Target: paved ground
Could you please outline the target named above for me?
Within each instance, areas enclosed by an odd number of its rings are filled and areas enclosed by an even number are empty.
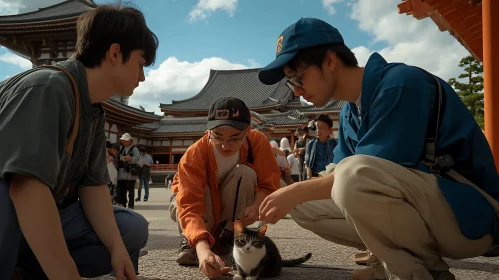
[[[281,276],[275,279],[309,280],[316,279],[350,279],[351,270],[358,267],[351,260],[351,256],[359,251],[350,248],[330,243],[309,232],[302,229],[294,223],[292,219],[285,219],[274,225],[269,226],[268,235],[274,239],[284,258],[292,258],[304,255],[312,251],[312,257],[307,264],[299,268],[284,268]],[[149,241],[146,249],[150,253],[140,259],[140,280],[173,279],[205,279],[196,267],[183,267],[176,265],[175,256],[180,242],[174,222],[168,218],[168,207],[170,191],[162,187],[152,189],[149,202],[142,202],[136,203],[136,211],[144,215],[150,223],[149,232]],[[499,258],[477,258],[459,261],[449,261],[453,272],[458,279],[499,279]],[[115,279],[111,277],[101,277],[100,280]]]

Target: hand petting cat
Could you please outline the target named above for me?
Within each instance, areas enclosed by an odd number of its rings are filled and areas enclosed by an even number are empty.
[[[230,268],[226,266],[222,260],[208,248],[201,250],[197,250],[199,263],[199,267],[201,271],[205,276],[209,278],[213,278],[220,277],[229,273]]]

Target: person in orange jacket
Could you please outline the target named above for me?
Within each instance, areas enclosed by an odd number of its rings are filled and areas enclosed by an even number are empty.
[[[228,256],[232,250],[233,242],[233,222],[238,219],[246,226],[257,222],[259,206],[266,196],[280,188],[280,171],[267,137],[262,133],[250,127],[251,116],[248,108],[242,100],[230,97],[216,100],[210,107],[208,116],[207,133],[199,140],[188,148],[178,166],[178,172],[174,178],[170,208],[170,216],[177,223],[180,234],[183,238],[178,253],[177,262],[181,265],[198,265],[203,273],[208,277],[218,277],[229,269],[224,267],[232,262]]]

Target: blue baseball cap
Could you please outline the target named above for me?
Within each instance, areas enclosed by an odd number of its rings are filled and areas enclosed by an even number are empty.
[[[315,18],[302,18],[295,23],[291,25],[282,32],[277,41],[276,52],[276,59],[268,65],[260,70],[258,76],[261,82],[267,85],[271,85],[276,83],[283,79],[285,75],[283,69],[283,67],[287,64],[297,55],[299,51],[308,48],[322,45],[335,44],[344,44],[343,37],[337,29],[326,22]]]

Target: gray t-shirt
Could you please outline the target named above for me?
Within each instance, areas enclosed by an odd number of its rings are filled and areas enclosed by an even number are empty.
[[[94,186],[106,184],[110,181],[106,166],[106,156],[104,126],[104,111],[100,104],[92,105],[89,97],[86,72],[82,63],[76,60],[68,60],[57,64],[72,73],[78,85],[80,96],[80,117],[79,130],[74,145],[72,158],[66,151],[65,147],[71,132],[75,108],[75,101],[71,83],[65,74],[61,71],[53,69],[31,69],[8,79],[0,83],[0,179],[8,181],[12,174],[19,174],[30,175],[37,178],[50,188],[59,209],[63,209],[78,199],[77,190],[79,186]]]

